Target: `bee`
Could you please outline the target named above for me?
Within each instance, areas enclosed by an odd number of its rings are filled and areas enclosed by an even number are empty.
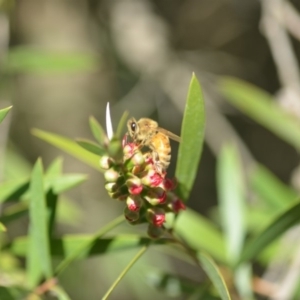
[[[159,174],[163,175],[170,163],[171,154],[171,148],[169,138],[175,141],[179,142],[181,141],[180,137],[174,134],[163,128],[159,127],[157,122],[151,119],[147,118],[142,118],[137,121],[133,118],[130,118],[127,123],[128,132],[133,141],[141,147],[146,146],[150,148],[153,162],[156,170]]]

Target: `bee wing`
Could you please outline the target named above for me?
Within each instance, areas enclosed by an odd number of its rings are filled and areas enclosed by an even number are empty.
[[[167,130],[160,127],[158,127],[157,130],[162,133],[166,135],[171,139],[180,143],[181,142],[181,138],[175,134]]]

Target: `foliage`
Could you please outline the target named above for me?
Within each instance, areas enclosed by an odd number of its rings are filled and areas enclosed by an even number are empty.
[[[161,270],[156,273],[152,287],[170,295],[176,289],[178,295],[187,295],[196,299],[229,299],[233,298],[254,299],[257,290],[252,285],[255,274],[252,263],[259,263],[263,268],[278,254],[277,239],[299,222],[300,204],[293,189],[281,182],[266,168],[258,164],[253,167],[250,173],[246,174],[238,149],[234,143],[226,143],[217,158],[217,184],[219,204],[216,210],[217,222],[189,209],[171,214],[165,203],[150,202],[144,205],[154,211],[158,208],[166,214],[162,222],[152,224],[147,218],[138,219],[150,223],[160,234],[147,236],[145,232],[137,231],[131,234],[119,233],[104,236],[125,221],[123,215],[111,221],[93,234],[76,234],[57,236],[53,230],[57,221],[57,208],[63,193],[79,185],[87,179],[84,174],[62,174],[62,159],[56,159],[45,171],[41,157],[37,160],[28,178],[14,178],[0,183],[0,202],[4,204],[0,220],[0,229],[4,235],[10,223],[26,215],[29,219],[28,235],[17,237],[10,241],[3,239],[1,256],[6,255],[12,262],[9,270],[5,271],[12,284],[0,287],[0,299],[16,299],[24,297],[28,299],[44,299],[48,293],[60,299],[71,299],[56,279],[75,261],[97,255],[105,255],[130,249],[137,250],[136,254],[124,269],[108,291],[102,295],[107,299],[129,270],[144,254],[150,248],[163,247],[170,250],[171,255],[199,268],[199,282],[195,283],[188,279]],[[95,140],[80,139],[75,142],[59,135],[36,129],[32,130],[34,135],[80,160],[98,171],[103,172],[107,182],[106,187],[111,197],[121,200],[134,199],[129,182],[140,170],[145,171],[147,167],[142,153],[137,149],[124,159],[127,144],[122,148],[121,132],[127,117],[126,113],[122,118],[114,136],[110,139],[95,118],[90,118],[90,127]],[[194,184],[203,147],[205,127],[205,113],[203,95],[197,79],[193,74],[190,85],[181,130],[182,142],[180,146],[176,170],[178,185],[176,191],[171,192],[182,200],[188,201]],[[297,122],[275,105],[270,96],[254,87],[234,79],[223,79],[220,83],[220,92],[226,96],[231,103],[258,122],[298,149],[300,145],[296,128]],[[128,215],[129,203],[125,201],[125,216],[130,222],[139,226],[140,222],[131,221]],[[247,188],[257,197],[254,202],[248,202]],[[4,119],[10,108],[0,110],[0,122]],[[151,192],[154,187],[143,183],[142,188]],[[118,180],[123,182],[112,190],[111,183],[115,184]],[[19,264],[19,257],[25,259],[25,267]],[[262,227],[258,231],[255,225],[263,222]],[[137,153],[142,160],[132,160]],[[169,288],[170,281],[177,288]],[[117,192],[125,186],[122,194]],[[200,276],[203,270],[207,277]],[[146,196],[139,190],[138,195]]]

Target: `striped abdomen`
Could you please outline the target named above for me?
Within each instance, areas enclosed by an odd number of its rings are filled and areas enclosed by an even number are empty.
[[[170,156],[171,151],[170,142],[168,136],[160,132],[157,132],[151,139],[150,145],[149,146],[152,151],[152,155],[153,161],[158,172],[161,174],[167,169],[170,163],[171,154]]]

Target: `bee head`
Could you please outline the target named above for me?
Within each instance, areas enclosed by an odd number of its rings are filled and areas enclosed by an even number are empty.
[[[128,132],[131,137],[133,138],[137,135],[139,131],[139,126],[138,128],[137,122],[134,118],[130,118],[127,123]]]

